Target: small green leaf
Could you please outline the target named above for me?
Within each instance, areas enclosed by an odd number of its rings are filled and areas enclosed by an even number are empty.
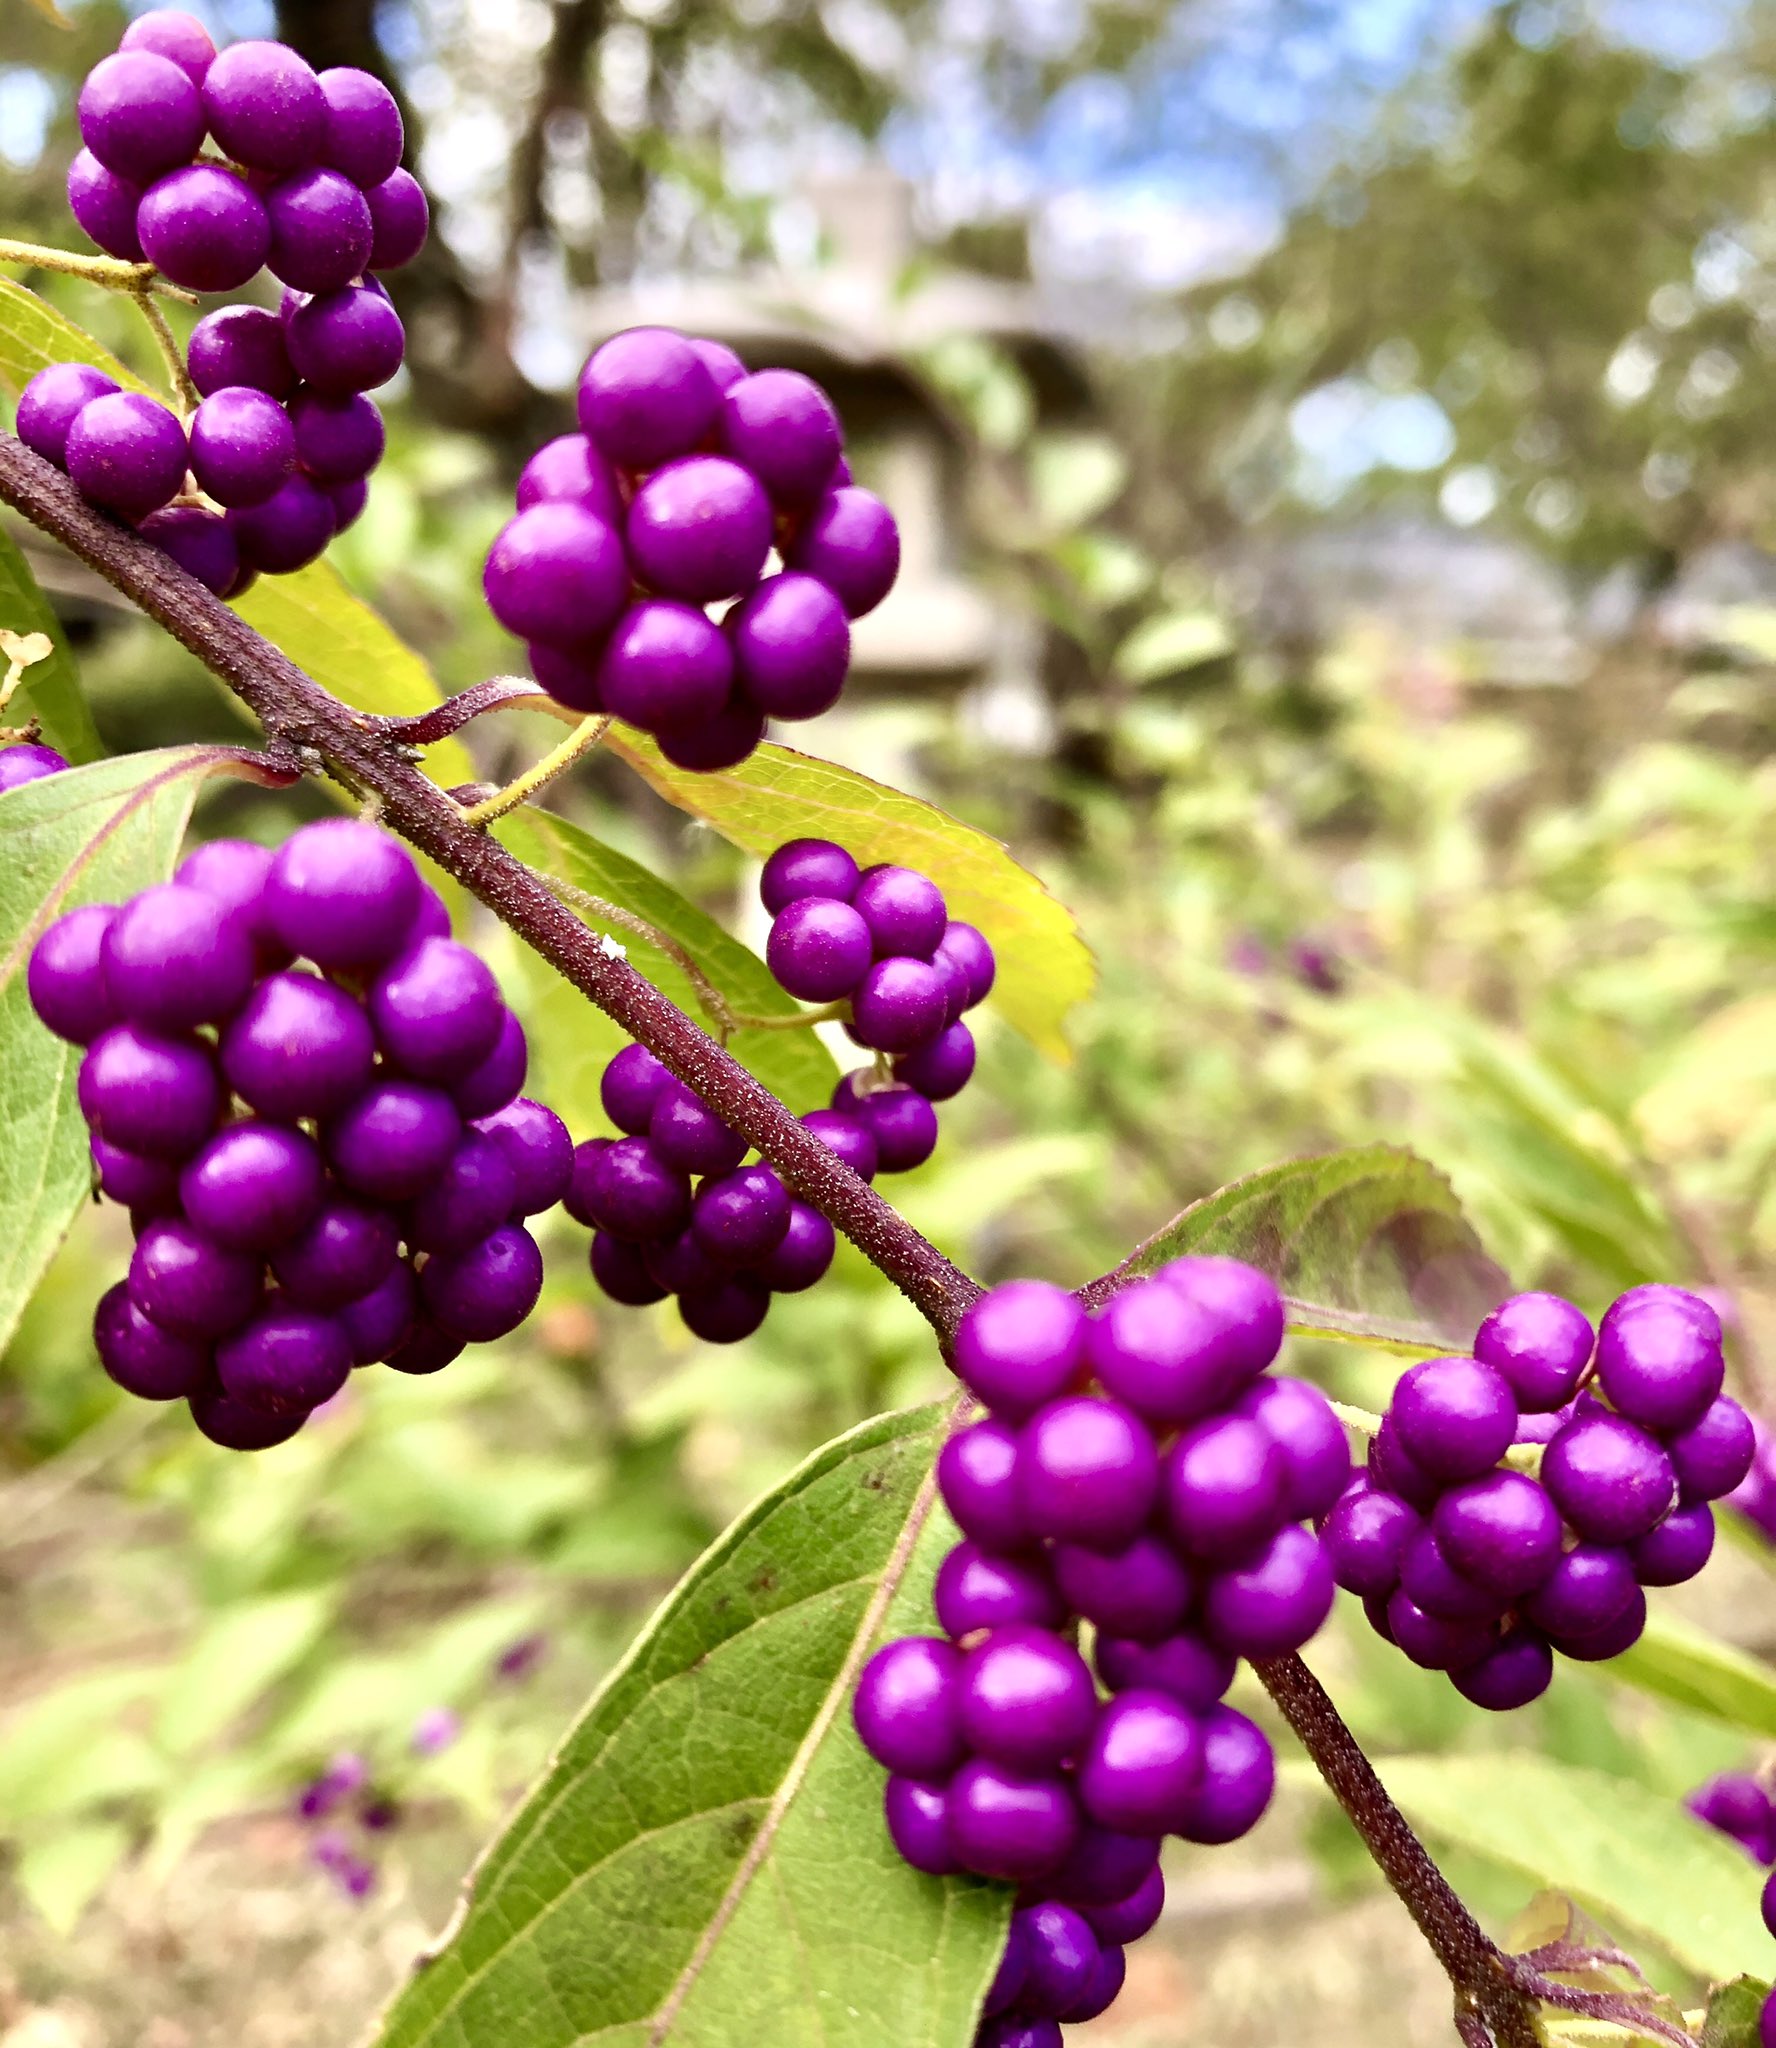
[[[103,751],[81,687],[66,632],[45,599],[23,555],[4,532],[0,530],[0,628],[19,634],[42,634],[50,640],[53,650],[46,659],[30,662],[0,721],[17,727],[33,716],[41,723],[43,740],[76,764],[98,759]]]
[[[554,813],[526,808],[510,815],[496,827],[502,842],[525,863],[641,916],[681,946],[738,1014],[794,1016],[801,1007],[780,988],[763,962],[703,911],[649,871]],[[837,1064],[812,1029],[743,1030],[735,1032],[728,1048],[757,1078],[797,1112],[826,1105],[838,1078]],[[679,964],[645,939],[620,928],[610,935],[626,949],[632,965],[680,1006],[699,1015],[696,994]],[[574,1093],[582,1101],[588,1091],[579,1086]]]
[[[1039,514],[1047,527],[1060,532],[1085,527],[1115,501],[1125,487],[1128,471],[1126,459],[1114,441],[1103,435],[1084,433],[1045,434],[1036,439],[1029,452],[1029,481]]]
[[[1759,2020],[1762,2008],[1770,1993],[1769,1982],[1745,1975],[1719,1986],[1711,1994],[1700,2036],[1700,2048],[1760,2048]]]
[[[17,1856],[14,1873],[20,1891],[52,1930],[64,1939],[73,1934],[87,1908],[131,1850],[131,1831],[114,1821],[98,1820],[61,1825],[45,1838],[26,1845]]]
[[[16,397],[37,372],[58,362],[84,362],[101,369],[125,388],[145,391],[152,388],[123,365],[109,350],[42,298],[11,279],[0,277],[0,380]]]
[[[1696,1821],[1674,1800],[1630,1781],[1560,1764],[1521,1750],[1505,1755],[1391,1758],[1382,1770],[1388,1789],[1408,1817],[1432,1835],[1575,1897],[1617,1934],[1654,1942],[1680,1963],[1708,1978],[1730,1977],[1769,1942],[1758,1913],[1756,1875],[1737,1846]]]
[[[318,1642],[331,1618],[333,1599],[327,1591],[290,1592],[223,1608],[211,1620],[169,1675],[153,1729],[158,1744],[177,1755],[189,1754],[211,1742],[278,1680],[286,1676]]]
[[[627,730],[610,743],[670,802],[707,822],[726,839],[761,858],[798,835],[828,837],[845,846],[860,863],[897,862],[916,868],[943,889],[952,916],[976,924],[995,946],[999,970],[991,1003],[1008,1022],[1053,1060],[1071,1059],[1061,1027],[1072,1008],[1092,992],[1096,969],[1072,915],[1000,842],[931,805],[851,770],[774,744],[762,745],[738,767],[705,775],[678,770],[666,762],[652,741]]]
[[[826,1447],[733,1525],[683,1581],[568,1738],[559,1758],[477,1870],[466,1905],[443,1947],[394,2003],[381,2038],[387,2048],[562,2048],[591,2039],[627,2048],[727,2048],[751,2041],[791,2048],[951,2048],[965,2041],[1003,1938],[1010,1896],[998,1887],[918,1876],[896,1858],[880,1819],[881,1777],[851,1733],[847,1705],[853,1677],[880,1634],[928,1625],[931,1577],[954,1532],[934,1505],[930,1468],[949,1416],[942,1405],[874,1420]]]
[[[1271,1275],[1286,1295],[1291,1329],[1415,1355],[1468,1347],[1478,1323],[1505,1292],[1504,1274],[1485,1254],[1445,1176],[1410,1150],[1380,1144],[1295,1160],[1246,1176],[1192,1205],[1131,1254],[1117,1274],[1141,1276],[1186,1253],[1213,1253],[1242,1259]]]
[[[155,1669],[102,1670],[68,1680],[0,1720],[0,1829],[9,1832],[107,1800],[154,1788],[163,1781],[165,1765],[146,1740],[123,1725],[131,1710],[156,1695],[163,1675]]]
[[[1776,1740],[1776,1672],[1767,1663],[1656,1607],[1638,1643],[1603,1667],[1604,1675],[1765,1740]]]
[[[87,903],[119,901],[171,873],[197,792],[211,775],[262,775],[249,757],[226,748],[202,747],[140,753],[48,776],[0,796],[0,1351],[9,1342],[21,1312],[91,1188],[87,1133],[73,1093],[80,1052],[52,1036],[30,1011],[25,970],[37,937],[61,913]]]
[[[407,717],[425,714],[440,701],[440,692],[427,664],[371,607],[350,591],[331,564],[322,561],[289,576],[263,577],[233,605],[243,619],[290,657],[311,678],[352,707],[378,716]],[[424,771],[445,788],[472,780],[474,765],[462,742],[452,738],[434,744],[425,751]]]
[[[1234,653],[1237,644],[1226,622],[1217,614],[1202,608],[1168,613],[1142,622],[1123,642],[1114,658],[1117,670],[1130,684],[1143,685],[1179,674]]]

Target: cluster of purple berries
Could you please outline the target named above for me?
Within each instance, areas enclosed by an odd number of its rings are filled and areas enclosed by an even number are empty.
[[[1420,1667],[1443,1671],[1471,1702],[1500,1712],[1526,1705],[1548,1688],[1555,1650],[1578,1661],[1604,1661],[1632,1647],[1646,1624],[1645,1588],[1690,1580],[1710,1558],[1715,1532],[1711,1505],[1745,1480],[1755,1449],[1750,1417],[1725,1393],[1721,1325],[1711,1306],[1674,1286],[1632,1288],[1608,1309],[1597,1331],[1574,1305],[1546,1292],[1515,1296],[1493,1312],[1477,1331],[1473,1356],[1427,1360],[1402,1375],[1362,1473],[1327,1518],[1322,1535],[1339,1584],[1362,1597],[1372,1626]]]
[[[65,914],[38,939],[27,970],[30,1002],[47,1028],[85,1050],[77,1084],[100,1191],[129,1207],[136,1245],[127,1276],[100,1300],[95,1347],[113,1381],[144,1399],[185,1399],[205,1436],[243,1451],[283,1442],[363,1364],[425,1374],[519,1327],[539,1297],[542,1257],[522,1221],[560,1200],[572,1170],[571,1139],[552,1111],[523,1097],[526,1039],[483,961],[451,938],[448,911],[399,842],[372,824],[338,818],[300,828],[275,854],[245,841],[215,841],[191,853],[173,878],[117,906],[90,905]]]
[[[0,794],[29,783],[66,770],[70,764],[59,752],[46,746],[29,742],[19,742],[0,749]]]
[[[404,358],[404,326],[374,272],[410,262],[427,238],[427,206],[421,186],[401,167],[403,121],[391,93],[369,73],[347,67],[316,74],[295,51],[275,41],[241,41],[218,54],[206,30],[187,14],[160,10],[140,17],[86,79],[78,103],[84,146],[69,171],[69,203],[83,229],[111,255],[150,262],[173,283],[203,292],[236,290],[265,267],[286,286],[281,312],[236,305],[205,316],[192,333],[187,366],[201,400],[188,420],[85,363],[54,364],[34,378],[19,403],[19,438],[66,471],[88,500],[130,522],[218,595],[239,595],[258,573],[288,574],[312,561],[361,513],[385,440],[380,411],[365,394],[394,375]],[[208,133],[232,161],[199,154]]]
[[[1164,1899],[1157,1852],[1166,1833],[1205,1845],[1237,1840],[1259,1820],[1274,1789],[1274,1758],[1264,1733],[1223,1701],[1241,1657],[1272,1658],[1301,1648],[1330,1613],[1335,1588],[1320,1543],[1304,1522],[1325,1513],[1346,1488],[1351,1457],[1341,1424],[1316,1388],[1268,1371],[1283,1341],[1283,1303],[1267,1277],[1233,1260],[1188,1256],[1125,1288],[1094,1318],[1067,1292],[1039,1281],[1011,1281],[977,1300],[958,1327],[954,1368],[990,1413],[950,1439],[938,1460],[938,1485],[963,1537],[940,1566],[933,1600],[942,1636],[901,1638],[876,1653],[861,1677],[853,1712],[864,1747],[891,1773],[884,1802],[890,1835],[909,1864],[937,1875],[964,1870],[1022,1887],[1006,1956],[987,1999],[978,2048],[1059,2048],[1059,2026],[1102,2013],[1123,1982],[1123,1947],[1153,1925]],[[1089,1665],[1070,1637],[1076,1618],[1096,1631]]]
[[[622,1138],[588,1140],[577,1147],[564,1207],[591,1230],[590,1270],[607,1297],[629,1306],[647,1306],[674,1295],[686,1326],[705,1342],[739,1342],[762,1325],[774,1293],[803,1291],[822,1279],[836,1249],[833,1227],[815,1208],[791,1196],[776,1172],[761,1161],[744,1165],[749,1145],[645,1048],[632,1043],[612,1058],[601,1079],[601,1101]]]
[[[704,772],[736,765],[760,742],[768,719],[807,720],[829,709],[841,693],[850,660],[850,623],[885,597],[899,568],[899,536],[880,499],[851,482],[839,419],[825,392],[806,375],[782,368],[751,372],[726,345],[659,328],[636,328],[607,340],[584,365],[578,388],[579,431],[556,438],[531,457],[517,484],[517,514],[497,536],[484,567],[485,598],[501,625],[528,644],[533,674],[557,700],[583,713],[606,712],[655,736],[670,761]]]

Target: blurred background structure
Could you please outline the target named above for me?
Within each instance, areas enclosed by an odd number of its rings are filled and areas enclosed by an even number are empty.
[[[1776,463],[1776,7],[1749,0],[191,0],[219,35],[281,34],[318,64],[362,63],[397,86],[440,232],[393,287],[411,343],[369,512],[333,555],[456,689],[515,660],[478,600],[478,566],[526,453],[568,423],[577,367],[601,336],[638,320],[681,322],[827,381],[907,540],[901,587],[864,629],[846,704],[804,739],[998,831],[1078,912],[1103,974],[1065,1070],[988,1025],[978,1082],[895,1200],[976,1274],[1086,1279],[1199,1194],[1289,1154],[1387,1138],[1446,1170],[1500,1262],[1591,1307],[1652,1276],[1717,1289],[1747,1396],[1766,1414],[1776,1248]],[[473,1849],[658,1597],[736,1508],[822,1439],[941,1378],[922,1323],[856,1258],[732,1352],[594,1298],[561,1231],[543,1311],[519,1340],[436,1378],[352,1396],[284,1452],[233,1461],[110,1391],[84,1333],[122,1242],[98,1214],[81,1225],[0,1372],[0,2048],[317,2048],[353,2039],[446,1908]],[[1132,2048],[1445,2041],[1445,1994],[1340,1822],[1298,1784],[1238,1854],[1177,1861],[1166,1932],[1132,1959],[1129,1995],[1090,2037]],[[1540,1751],[1671,1798],[1748,1752],[1713,1720],[1580,1670],[1500,1728],[1351,1627],[1315,1653],[1376,1753]],[[0,0],[0,232],[64,244],[74,86],[123,25],[116,0]],[[234,729],[232,710],[179,650],[26,535],[72,634],[106,736],[135,747]],[[751,876],[735,855],[596,762],[564,802],[756,937]],[[1733,1548],[1678,1606],[1753,1650],[1776,1650],[1769,1558]],[[608,1038],[576,1019],[575,1058],[545,1057],[542,1087],[586,1137]],[[1453,1872],[1497,1929],[1525,1904],[1523,1879],[1455,1849]],[[273,832],[289,810],[241,787],[208,799],[201,829]],[[1332,1389],[1377,1406],[1386,1360],[1305,1355]],[[30,280],[128,350],[127,312],[62,279]],[[484,743],[490,773],[521,759],[536,735],[516,720]],[[1650,1942],[1644,1959],[1675,1992],[1695,1988]],[[527,970],[484,934],[514,994]]]

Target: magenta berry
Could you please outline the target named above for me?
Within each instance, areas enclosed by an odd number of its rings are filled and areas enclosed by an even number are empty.
[[[945,1779],[966,1755],[961,1717],[964,1661],[954,1647],[938,1638],[910,1637],[893,1642],[876,1652],[860,1677],[852,1708],[860,1738],[872,1756],[888,1770],[914,1778]]]
[[[1086,1313],[1070,1294],[1043,1281],[1021,1280],[1002,1284],[974,1303],[963,1316],[954,1341],[954,1367],[966,1385],[995,1413],[1019,1421],[1072,1386],[1085,1364]]]
[[[1028,1421],[1020,1437],[1017,1467],[1018,1502],[1026,1523],[1036,1536],[1116,1550],[1135,1539],[1152,1512],[1159,1490],[1159,1457],[1151,1435],[1138,1417],[1115,1401],[1072,1395],[1043,1406]]]
[[[592,354],[580,378],[577,407],[582,428],[608,460],[627,470],[651,470],[700,446],[715,427],[722,400],[710,370],[691,342],[668,329],[636,328],[613,337]]]

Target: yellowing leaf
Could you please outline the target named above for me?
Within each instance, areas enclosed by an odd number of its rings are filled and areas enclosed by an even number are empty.
[[[1731,1140],[1742,1127],[1748,1099],[1766,1094],[1776,1074],[1776,994],[1749,996],[1715,1013],[1679,1043],[1661,1075],[1634,1105],[1634,1121],[1656,1151],[1692,1150],[1699,1142]]]
[[[150,387],[125,367],[108,349],[43,299],[10,278],[0,277],[0,380],[16,397],[38,371],[58,362],[85,362],[103,370],[124,387],[147,391]]]

